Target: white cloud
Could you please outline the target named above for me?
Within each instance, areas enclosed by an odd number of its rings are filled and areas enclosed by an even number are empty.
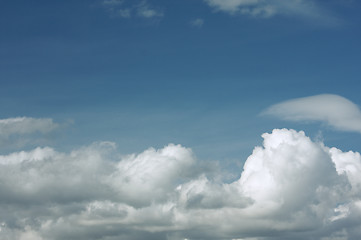
[[[294,121],[319,121],[324,122],[333,127],[339,130],[361,132],[361,112],[357,105],[347,99],[337,95],[327,94],[319,95],[301,98],[293,99],[273,105],[264,112],[264,114],[271,115],[282,119]]]
[[[36,118],[22,117],[18,117],[16,118],[0,119],[0,137],[5,138],[3,137],[8,137],[12,135],[17,135],[30,134],[35,132],[46,133],[50,132],[58,127],[58,124],[54,123],[52,119],[46,118]]]
[[[240,178],[232,183],[221,182],[221,176],[213,178],[204,174],[194,174],[193,170],[198,164],[191,150],[178,145],[171,144],[159,150],[151,148],[141,153],[125,156],[119,154],[114,143],[108,142],[101,142],[66,153],[62,153],[47,147],[0,156],[0,239],[36,239],[59,240],[64,239],[97,240],[108,240],[123,239],[127,240],[148,239],[166,240],[195,239],[270,239],[281,239],[359,239],[361,233],[359,229],[361,210],[361,161],[360,154],[356,152],[343,152],[336,148],[329,148],[320,143],[313,142],[302,132],[284,129],[276,129],[271,133],[262,134],[264,141],[263,146],[256,147],[247,160]]]
[[[204,20],[200,18],[199,18],[192,20],[190,23],[191,25],[195,27],[199,27],[199,28],[203,26],[204,22]]]
[[[359,174],[360,174],[361,170],[361,158],[360,153],[350,151],[345,153],[340,150],[336,148],[332,148],[328,150],[330,151],[329,152],[332,157],[333,161],[335,164],[337,171],[339,175],[346,175],[350,183],[352,188],[350,193],[354,195],[358,195],[358,197],[361,197],[361,178]]]
[[[343,182],[339,182],[338,176],[333,162],[327,151],[321,146],[313,142],[302,132],[298,132],[291,130],[281,129],[283,130],[275,130],[270,134],[263,134],[264,142],[264,148],[256,147],[251,155],[247,160],[244,166],[244,170],[240,179],[239,183],[245,194],[255,200],[254,210],[258,211],[260,207],[264,208],[261,214],[268,211],[271,213],[288,215],[296,213],[303,214],[312,211],[311,207],[318,207],[311,205],[316,203],[321,205],[325,202],[324,195],[317,196],[320,194],[335,194],[333,201],[337,201],[337,194],[333,192],[340,190],[338,184],[342,186]]]
[[[60,124],[54,123],[52,119],[48,118],[41,118],[19,117],[15,117],[17,118],[0,119],[0,150],[12,151],[20,148],[26,146],[36,146],[39,144],[43,144],[48,142],[50,136],[49,134],[60,127]]]
[[[42,161],[42,160],[56,156],[56,152],[51,148],[47,147],[43,148],[38,147],[38,148],[28,152],[23,151],[19,152],[12,153],[4,156],[0,155],[0,165],[7,165],[20,164],[26,161]]]
[[[296,16],[314,19],[318,19],[320,21],[327,21],[332,22],[336,21],[326,14],[319,8],[314,0],[249,0],[204,0],[209,6],[213,8],[217,11],[225,12],[233,15],[238,14],[250,15],[256,17],[271,17],[277,15],[281,15]]]
[[[132,155],[127,157],[118,163],[116,167],[117,171],[109,177],[109,181],[116,191],[131,205],[148,205],[153,201],[157,200],[158,201],[166,200],[168,195],[188,174],[188,172],[195,161],[192,154],[191,150],[184,148],[179,145],[170,145],[160,150],[149,149],[138,155]]]

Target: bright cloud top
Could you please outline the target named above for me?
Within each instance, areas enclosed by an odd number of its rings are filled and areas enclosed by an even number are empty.
[[[273,105],[264,112],[264,114],[271,115],[285,120],[298,121],[317,121],[324,122],[333,127],[339,130],[361,132],[361,111],[357,105],[347,99],[337,95],[327,94],[319,95],[301,98],[293,99]]]
[[[51,148],[37,148],[32,151],[17,152],[0,157],[0,239],[26,239],[49,240],[72,239],[99,239],[103,240],[122,239],[128,240],[143,239],[171,240],[190,239],[269,239],[264,236],[277,236],[277,239],[358,239],[361,233],[359,228],[361,209],[361,158],[359,153],[342,151],[313,142],[302,132],[284,129],[277,129],[270,133],[263,134],[264,141],[263,146],[256,147],[247,160],[240,178],[230,183],[222,183],[219,176],[212,177],[192,171],[198,164],[191,150],[178,145],[170,145],[158,150],[151,148],[139,154],[121,156],[113,143],[107,142],[96,143],[67,153],[58,152]]]
[[[204,0],[208,5],[216,9],[216,10],[226,12],[230,14],[244,14],[254,16],[266,17],[270,17],[276,15],[297,15],[307,17],[313,17],[320,16],[319,10],[316,6],[315,2],[311,0],[251,0]]]

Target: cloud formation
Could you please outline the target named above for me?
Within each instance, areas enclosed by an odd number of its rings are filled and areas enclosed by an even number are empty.
[[[318,18],[324,15],[316,5],[315,1],[311,0],[286,0],[288,1],[280,0],[204,0],[208,5],[216,10],[228,13],[232,15],[239,14],[248,15],[256,17],[271,17],[277,15],[283,15],[298,16],[310,18]]]
[[[37,132],[44,133],[50,132],[58,127],[58,124],[54,123],[52,119],[46,118],[36,118],[22,117],[18,117],[16,118],[0,119],[0,137],[4,138],[8,137],[12,135],[20,135],[29,134]]]
[[[37,240],[88,239],[106,240],[119,239],[131,240],[140,239],[175,240],[188,239],[278,239],[359,239],[361,232],[358,227],[361,223],[361,158],[358,152],[343,152],[336,148],[329,148],[320,143],[313,142],[304,133],[286,129],[276,129],[271,133],[262,134],[264,141],[263,146],[256,147],[245,163],[241,177],[233,182],[227,183],[220,181],[218,176],[213,177],[193,171],[199,163],[189,148],[171,144],[159,150],[151,148],[139,154],[123,156],[118,152],[114,143],[108,142],[101,142],[65,153],[47,147],[0,156],[0,239],[33,239]]]
[[[136,10],[137,8],[137,15],[141,17],[148,18],[159,17],[163,17],[163,12],[160,10],[158,10],[149,6],[149,5],[145,0],[141,2],[137,5]]]
[[[273,105],[266,110],[263,114],[274,116],[285,120],[296,121],[316,121],[323,122],[339,130],[348,131],[352,131],[361,133],[361,112],[358,106],[349,100],[340,96],[331,94],[324,94],[301,98],[293,99]]]
[[[116,0],[102,0],[102,4],[107,10],[111,15],[115,17],[130,18],[134,16],[150,19],[150,18],[163,17],[164,13],[161,9],[152,7],[146,0],[139,1],[134,3],[134,1]],[[128,3],[131,2],[131,4]]]
[[[42,142],[46,142],[46,138],[49,133],[59,128],[59,124],[55,123],[52,119],[48,118],[41,118],[19,117],[14,118],[0,119],[0,150],[12,150],[17,149],[26,145],[36,146]]]

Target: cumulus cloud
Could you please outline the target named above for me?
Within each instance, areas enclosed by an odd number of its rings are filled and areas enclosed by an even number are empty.
[[[296,121],[316,121],[323,122],[339,130],[348,131],[361,132],[361,112],[358,106],[349,100],[340,96],[331,94],[324,94],[301,98],[293,99],[273,105],[266,110],[263,114],[274,116],[285,120]]]
[[[315,1],[311,0],[286,0],[288,1],[280,0],[204,0],[208,5],[216,10],[228,13],[232,15],[237,14],[241,14],[248,15],[256,17],[264,17],[266,18],[278,15],[299,16],[314,19],[324,19],[331,20],[331,17],[324,13],[317,5]]]
[[[0,156],[0,239],[33,239],[40,240],[85,239],[101,240],[124,239],[128,240],[145,239],[183,240],[188,239],[272,239],[276,236],[280,239],[359,239],[361,233],[359,229],[361,222],[361,158],[358,152],[343,152],[336,148],[329,148],[318,142],[314,142],[302,132],[285,129],[276,129],[271,133],[263,134],[263,146],[256,147],[245,163],[240,178],[230,183],[221,182],[220,177],[212,177],[206,174],[198,174],[191,170],[199,165],[191,149],[171,144],[161,149],[150,148],[141,153],[124,156],[118,152],[115,144],[111,142],[100,142],[65,153],[59,152],[50,147],[39,148],[29,151],[22,151]]]
[[[160,150],[149,149],[138,155],[132,155],[127,157],[118,163],[116,166],[117,171],[110,176],[108,180],[116,191],[123,197],[125,201],[132,205],[148,205],[152,202],[166,201],[169,194],[188,174],[188,172],[195,161],[190,149],[183,148],[178,145],[170,145]]]

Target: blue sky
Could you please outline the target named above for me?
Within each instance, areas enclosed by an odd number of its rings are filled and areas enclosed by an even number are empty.
[[[314,19],[307,16],[289,16],[277,15],[270,17],[250,16],[217,11],[202,1],[158,1],[146,3],[151,7],[160,11],[164,15],[147,18],[135,15],[125,19],[109,11],[109,7],[100,1],[81,1],[60,3],[17,1],[6,1],[1,13],[1,82],[1,105],[3,118],[18,116],[50,117],[59,121],[73,119],[75,131],[65,142],[82,145],[100,139],[128,142],[130,137],[134,141],[129,148],[139,145],[138,150],[155,144],[159,146],[172,142],[193,146],[201,144],[206,148],[210,139],[223,138],[226,145],[241,141],[249,133],[257,142],[261,133],[282,125],[271,125],[270,119],[261,119],[256,115],[271,104],[288,99],[324,93],[338,94],[358,103],[359,62],[361,54],[359,22],[359,4],[355,2],[332,1],[326,4],[317,2],[320,13],[326,15]],[[140,3],[136,1],[129,1],[115,7],[126,8]],[[200,28],[190,24],[195,19],[203,19],[204,23]],[[226,150],[220,157],[228,158]],[[242,153],[232,152],[232,157]],[[248,146],[252,150],[255,141]]]
[[[60,152],[68,153],[97,142],[107,141],[115,143],[119,154],[139,153],[150,147],[161,149],[171,143],[191,148],[197,159],[205,165],[216,164],[221,170],[229,173],[232,181],[241,177],[243,164],[256,146],[262,145],[262,134],[277,128],[304,130],[313,141],[322,140],[326,146],[359,152],[361,139],[357,106],[361,105],[360,93],[361,59],[361,3],[354,0],[337,0],[323,1],[313,0],[271,1],[219,0],[146,0],[34,1],[14,0],[3,1],[0,11],[0,105],[4,136],[0,138],[0,153],[4,156],[24,150],[31,151],[37,147],[50,147]],[[272,106],[293,99],[300,99],[301,105],[309,101],[303,97],[320,96],[310,99],[323,109],[329,107],[328,101],[336,107],[317,115],[320,109],[303,108],[292,104],[276,113],[262,114]],[[338,121],[348,121],[347,115],[352,121],[350,130],[340,125]],[[12,119],[25,116],[24,125],[13,125]],[[30,236],[37,228],[31,225],[31,231],[11,234]],[[192,239],[198,233],[187,233],[184,237],[182,232],[174,235]],[[10,126],[19,129],[34,129],[25,131],[6,130]],[[137,239],[142,233],[136,233],[128,239]],[[336,118],[338,111],[346,117]],[[36,123],[45,127],[30,127]],[[258,237],[248,233],[243,236]],[[46,240],[47,234],[39,233]]]

